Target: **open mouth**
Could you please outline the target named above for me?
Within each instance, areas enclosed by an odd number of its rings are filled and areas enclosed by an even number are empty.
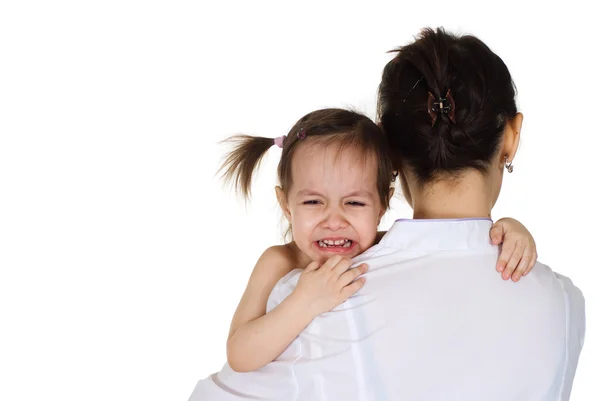
[[[353,241],[349,239],[344,239],[332,240],[324,239],[326,240],[321,240],[317,241],[319,247],[322,248],[349,248],[353,245]]]

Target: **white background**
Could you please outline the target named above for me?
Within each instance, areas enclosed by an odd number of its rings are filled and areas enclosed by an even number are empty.
[[[423,26],[443,26],[454,31],[477,35],[505,60],[519,89],[518,106],[525,116],[521,147],[492,217],[513,216],[525,223],[537,240],[540,260],[573,279],[585,294],[587,305],[587,335],[571,400],[597,400],[600,393],[600,286],[598,280],[598,162],[599,128],[597,14],[581,0],[560,3],[436,1],[295,2],[291,3],[160,1],[13,1],[0,4],[0,400],[187,400],[197,380],[220,368],[225,359],[225,343],[229,322],[256,259],[267,246],[281,242],[282,226],[273,191],[279,149],[272,148],[262,168],[249,206],[223,188],[215,174],[224,149],[217,141],[240,131],[272,137],[283,135],[304,114],[320,107],[353,106],[375,118],[376,88],[391,48],[408,43]],[[395,218],[412,216],[399,197],[381,228],[386,230]],[[520,332],[499,347],[519,341]]]

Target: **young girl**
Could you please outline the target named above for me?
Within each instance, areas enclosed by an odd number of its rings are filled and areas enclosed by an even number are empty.
[[[394,190],[389,187],[394,175],[384,133],[368,118],[355,112],[338,109],[326,109],[311,112],[298,121],[286,136],[273,139],[247,136],[232,137],[235,147],[222,166],[226,180],[231,180],[245,197],[249,197],[254,170],[268,149],[275,144],[283,149],[277,172],[280,186],[276,187],[277,198],[291,229],[293,242],[267,249],[257,262],[232,321],[227,346],[228,363],[233,370],[243,373],[259,369],[279,356],[285,349],[317,315],[329,311],[357,292],[365,282],[360,276],[368,270],[364,263],[351,269],[351,259],[371,247],[378,239],[377,227],[388,206]],[[507,280],[514,271],[513,280],[528,272],[536,261],[534,241],[528,231],[515,219],[502,219],[495,224],[490,234],[495,244],[505,241],[497,268]],[[304,268],[294,292],[272,311],[266,313],[267,300],[272,289],[281,278],[296,268]],[[526,245],[517,248],[517,243]]]

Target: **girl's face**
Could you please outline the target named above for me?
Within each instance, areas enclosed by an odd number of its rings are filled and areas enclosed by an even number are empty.
[[[323,263],[332,256],[336,255],[351,258],[363,252],[373,245],[377,232],[377,227],[385,211],[381,204],[377,188],[377,164],[375,155],[365,156],[355,150],[347,149],[341,151],[334,145],[325,145],[317,143],[301,145],[297,150],[292,161],[292,185],[286,197],[278,187],[278,194],[283,211],[291,225],[293,238],[300,250],[313,261]]]

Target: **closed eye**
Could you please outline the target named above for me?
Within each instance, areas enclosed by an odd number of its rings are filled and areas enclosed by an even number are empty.
[[[308,200],[301,203],[304,205],[317,205],[321,202],[318,200]]]
[[[347,202],[348,205],[352,206],[356,206],[361,207],[366,205],[365,203],[354,201],[350,201],[352,202]]]

